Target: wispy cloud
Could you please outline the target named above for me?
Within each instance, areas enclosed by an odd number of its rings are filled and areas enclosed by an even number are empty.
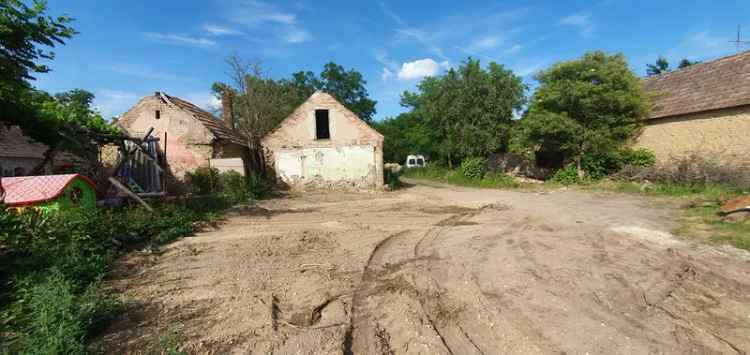
[[[403,27],[408,27],[407,23],[397,14],[390,9],[385,2],[380,2],[380,5],[383,12],[390,18],[400,26]]]
[[[135,92],[106,89],[95,90],[95,95],[94,106],[99,110],[103,117],[107,118],[121,115],[136,103],[143,95]]]
[[[389,69],[386,67],[384,67],[381,76],[381,80],[386,81],[394,77],[394,73]]]
[[[473,51],[483,51],[495,49],[503,43],[503,37],[499,35],[493,35],[489,36],[484,36],[479,38],[475,40],[469,45],[468,50]]]
[[[273,4],[261,1],[253,0],[245,0],[240,2],[231,10],[230,19],[233,23],[245,26],[254,29],[260,29],[269,26],[277,33],[278,38],[288,43],[302,43],[311,40],[313,37],[307,29],[303,28],[298,19],[296,14],[285,10]]]
[[[430,52],[438,57],[442,60],[449,60],[444,51],[440,42],[440,34],[436,32],[429,32],[415,28],[405,28],[396,30],[398,36],[399,36],[403,39],[409,39],[417,41],[426,47]]]
[[[581,13],[572,14],[561,19],[560,18],[559,25],[570,26],[576,28],[581,36],[587,38],[592,37],[594,33],[595,27],[591,19],[591,14],[586,12],[579,12]]]
[[[199,47],[208,47],[215,46],[216,42],[210,39],[179,34],[152,32],[148,32],[143,34],[148,39],[162,43],[177,45]]]
[[[113,72],[138,78],[153,80],[168,81],[194,81],[195,79],[191,77],[156,71],[149,68],[137,65],[121,63],[116,63],[106,67],[106,69]]]
[[[204,24],[202,28],[205,31],[210,35],[215,36],[226,36],[239,35],[243,35],[243,32],[229,27],[219,25],[211,24]]]

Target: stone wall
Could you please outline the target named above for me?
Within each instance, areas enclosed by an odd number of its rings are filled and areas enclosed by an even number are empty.
[[[298,108],[273,132],[263,139],[263,146],[269,151],[268,158],[269,162],[274,168],[278,177],[292,187],[351,187],[359,189],[383,189],[383,137],[363,121],[329,95],[321,92],[317,92]],[[330,139],[316,139],[316,125],[315,112],[319,109],[329,109],[329,123]],[[363,157],[364,152],[370,155]]]
[[[676,157],[684,156],[697,152],[709,158],[718,157],[730,162],[734,162],[739,166],[750,167],[750,107],[736,108],[653,120],[648,122],[642,133],[637,140],[635,146],[649,149],[654,152],[658,161],[663,162]]]

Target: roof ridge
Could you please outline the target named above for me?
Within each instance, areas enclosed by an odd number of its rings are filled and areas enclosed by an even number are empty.
[[[684,73],[691,70],[696,70],[700,67],[705,65],[714,64],[722,61],[732,59],[744,55],[750,55],[750,49],[737,53],[723,56],[712,59],[708,61],[696,63],[683,68],[679,68],[675,70],[670,71],[657,74],[656,75],[648,76],[644,79],[648,80],[653,79],[662,78],[676,74]]]

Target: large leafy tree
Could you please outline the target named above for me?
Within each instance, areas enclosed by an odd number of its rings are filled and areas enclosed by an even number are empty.
[[[30,6],[19,0],[2,0],[0,4],[0,106],[4,121],[16,124],[23,124],[21,117],[28,116],[29,102],[24,95],[31,89],[29,82],[36,74],[49,72],[50,68],[42,64],[38,64],[39,60],[46,60],[53,59],[56,54],[48,49],[63,43],[75,34],[75,30],[68,26],[72,19],[66,16],[54,18],[45,14],[46,8],[46,1],[34,0]]]
[[[585,54],[581,59],[558,63],[537,75],[539,86],[532,98],[527,111],[515,130],[512,145],[512,150],[530,155],[542,153],[556,153],[567,161],[575,161],[582,176],[581,162],[584,155],[612,151],[621,147],[639,131],[642,119],[647,115],[648,109],[647,99],[642,90],[640,80],[629,68],[624,56],[620,54],[611,55],[598,51]]]
[[[318,77],[312,71],[301,71],[293,74],[291,79],[284,80],[284,84],[288,85],[294,88],[298,95],[298,99],[300,103],[317,90],[321,90],[333,96],[363,120],[367,122],[371,121],[376,111],[375,107],[376,101],[370,99],[366,86],[367,82],[364,79],[361,73],[353,69],[347,70],[340,65],[333,62],[328,62]]]
[[[506,149],[515,112],[521,109],[525,102],[524,95],[526,88],[521,79],[511,71],[499,64],[493,62],[483,69],[479,61],[470,58],[455,69],[451,69],[441,76],[425,78],[419,85],[417,93],[405,92],[402,96],[402,105],[412,108],[412,112],[423,120],[423,126],[430,130],[436,141],[435,152],[436,158],[451,166],[467,157],[476,156],[483,156]]]

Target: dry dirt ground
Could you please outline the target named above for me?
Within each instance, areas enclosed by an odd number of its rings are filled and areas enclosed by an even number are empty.
[[[186,353],[205,354],[656,354],[747,354],[750,350],[750,257],[745,251],[690,242],[670,234],[675,216],[665,203],[629,195],[566,190],[546,192],[483,190],[419,184],[396,192],[373,194],[311,193],[262,201],[255,207],[233,212],[223,225],[172,244],[159,256],[135,253],[121,261],[109,284],[125,294],[130,304],[125,315],[108,330],[102,340],[107,354],[144,353],[163,329],[178,326]]]

